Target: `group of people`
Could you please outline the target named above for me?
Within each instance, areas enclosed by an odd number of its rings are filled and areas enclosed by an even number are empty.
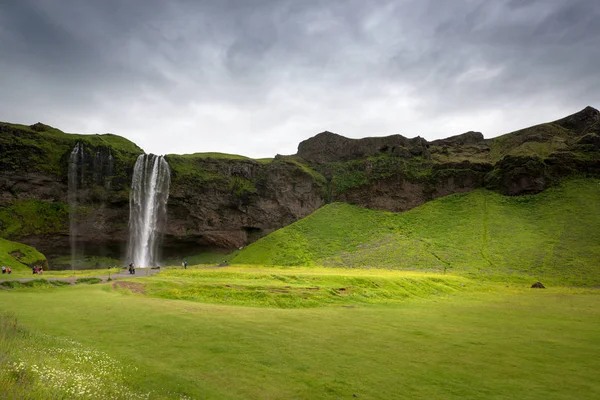
[[[130,263],[128,269],[130,274],[135,274],[135,268],[134,263]]]
[[[1,268],[2,274],[11,274],[12,270],[10,267],[2,266]]]
[[[34,266],[32,269],[32,273],[35,274],[43,274],[44,271],[42,266]]]

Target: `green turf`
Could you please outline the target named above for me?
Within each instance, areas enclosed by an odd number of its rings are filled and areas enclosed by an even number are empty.
[[[132,393],[149,393],[155,398],[249,399],[316,399],[361,398],[398,399],[592,399],[600,396],[597,372],[600,367],[600,297],[597,290],[551,288],[546,290],[492,284],[448,295],[430,297],[389,304],[361,304],[351,308],[338,306],[294,309],[244,307],[160,299],[113,289],[111,284],[73,286],[61,288],[0,290],[0,303],[18,317],[19,324],[29,331],[51,336],[37,343],[50,352],[56,341],[76,340],[80,348],[103,354],[123,366],[135,366],[138,370],[125,382]],[[7,347],[4,338],[0,347],[11,362],[22,362],[25,375],[32,370],[29,353],[7,352],[7,348],[17,350],[22,341]],[[382,273],[381,277],[404,276],[407,272],[385,271],[346,271],[339,274],[332,271],[332,275],[364,277],[366,273]],[[223,274],[222,282],[231,281],[231,275]],[[90,360],[89,369],[100,361]],[[115,381],[122,383],[121,375],[115,375]],[[63,369],[73,365],[68,359]],[[132,282],[145,283],[143,278]],[[58,389],[49,392],[57,396]]]
[[[150,296],[167,299],[190,300],[205,303],[252,306],[257,307],[302,308],[329,306],[352,306],[368,304],[390,304],[414,298],[423,298],[471,290],[478,286],[478,282],[455,276],[436,274],[390,272],[382,271],[350,271],[337,269],[307,268],[301,270],[285,268],[213,268],[164,271],[157,275],[143,281],[144,292]],[[136,278],[131,282],[140,282]]]
[[[13,274],[19,271],[30,271],[30,265],[47,265],[47,261],[45,256],[34,248],[21,243],[14,242],[0,238],[0,264],[9,267],[13,270]],[[2,275],[2,277],[6,277],[6,275]]]
[[[232,259],[230,263],[276,265],[315,265],[357,268],[386,268],[455,271],[472,276],[503,277],[510,276],[517,280],[533,278],[560,284],[591,286],[600,285],[600,179],[579,179],[569,181],[536,195],[508,197],[483,189],[464,194],[457,194],[434,200],[407,212],[397,214],[365,209],[341,203],[327,205],[309,216],[275,232],[248,246]]]

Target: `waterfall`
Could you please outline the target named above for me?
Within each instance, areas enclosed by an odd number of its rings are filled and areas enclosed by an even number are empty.
[[[108,192],[111,188],[112,181],[114,172],[114,158],[110,149],[109,147],[108,149],[108,157],[107,164],[104,169],[104,172],[106,177],[104,183],[104,187]]]
[[[69,235],[71,255],[71,269],[74,268],[77,255],[77,236],[78,232],[77,213],[77,202],[78,198],[77,193],[80,180],[83,182],[83,169],[82,171],[84,149],[82,142],[77,142],[70,155],[69,161],[68,178],[68,191],[69,213]]]
[[[133,262],[136,267],[144,267],[155,266],[158,261],[158,248],[166,220],[166,206],[169,194],[170,178],[170,168],[163,156],[149,155],[144,154],[138,157],[134,167],[130,199],[128,262]]]

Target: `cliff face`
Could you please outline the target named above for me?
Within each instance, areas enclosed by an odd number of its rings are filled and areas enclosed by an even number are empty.
[[[144,152],[133,143],[115,135],[71,135],[39,123],[29,127],[0,123],[0,236],[17,240],[34,246],[49,256],[69,254],[69,214],[75,217],[78,247],[89,254],[102,255],[120,254],[127,236],[128,196],[132,170],[135,159]],[[69,169],[71,165],[71,154],[78,144],[82,147],[75,165],[77,172],[75,181],[76,203],[70,204],[69,187]]]
[[[300,143],[296,156],[277,156],[273,159],[255,160],[240,156],[211,153],[165,156],[173,172],[164,242],[164,256],[172,256],[198,253],[208,249],[231,249],[241,247],[272,231],[306,216],[328,202],[341,201],[366,207],[394,211],[408,210],[436,197],[486,187],[508,195],[538,193],[563,177],[578,174],[600,176],[600,112],[589,107],[580,112],[556,121],[531,127],[492,139],[485,139],[481,133],[473,132],[429,142],[419,137],[411,139],[398,135],[379,138],[350,139],[330,132],[324,132]],[[133,143],[114,135],[74,135],[40,124],[25,126],[0,123],[0,236],[33,245],[52,258],[69,253],[69,214],[75,222],[77,246],[86,254],[120,257],[124,254],[128,233],[129,193],[135,159],[144,152]],[[72,153],[79,142],[83,150],[75,168],[78,174],[69,194],[69,168],[73,166]],[[75,204],[72,192],[76,187]]]
[[[408,139],[398,135],[379,138],[350,139],[328,132],[324,132],[299,144],[298,155],[311,162],[312,166],[327,178],[329,200],[347,202],[366,207],[394,211],[405,211],[436,197],[483,187],[495,190],[507,195],[517,195],[538,193],[565,176],[580,174],[595,176],[600,175],[600,112],[588,106],[582,111],[554,122],[538,125],[491,139],[485,139],[480,132],[470,132],[444,139],[429,142],[421,138]]]
[[[76,231],[76,242],[79,252],[88,255],[119,257],[125,254],[128,236],[129,194],[135,159],[144,152],[132,143],[113,135],[70,135],[39,123],[30,127],[5,124],[0,124],[0,236],[35,246],[52,259],[70,252],[69,229]],[[325,179],[293,158],[279,156],[272,160],[257,161],[243,157],[218,154],[181,155],[166,156],[173,171],[164,241],[164,256],[183,255],[208,249],[231,249],[240,247],[309,214],[325,203]],[[75,162],[76,178],[69,183],[69,169],[73,167],[72,154],[78,143],[82,149]]]
[[[308,215],[325,203],[325,182],[323,178],[292,160],[280,157],[264,162],[248,159],[225,158],[221,155],[206,155],[198,154],[189,156],[168,155],[167,159],[172,167],[172,184],[168,207],[168,224],[165,240],[165,250],[172,254],[180,250],[215,248],[228,249],[237,248]]]

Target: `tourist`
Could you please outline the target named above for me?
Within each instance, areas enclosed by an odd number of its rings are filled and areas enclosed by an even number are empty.
[[[182,263],[183,268],[186,269],[187,269],[187,262],[185,259]]]
[[[35,265],[32,269],[33,274],[37,274],[38,272],[38,267],[36,266]]]
[[[8,274],[11,274],[12,270],[9,266],[8,268],[7,266],[6,271]]]
[[[129,273],[131,274],[135,274],[135,270],[134,263],[130,263],[129,266]]]
[[[3,266],[1,267],[2,273],[3,274],[5,274],[7,271],[5,266]]]

